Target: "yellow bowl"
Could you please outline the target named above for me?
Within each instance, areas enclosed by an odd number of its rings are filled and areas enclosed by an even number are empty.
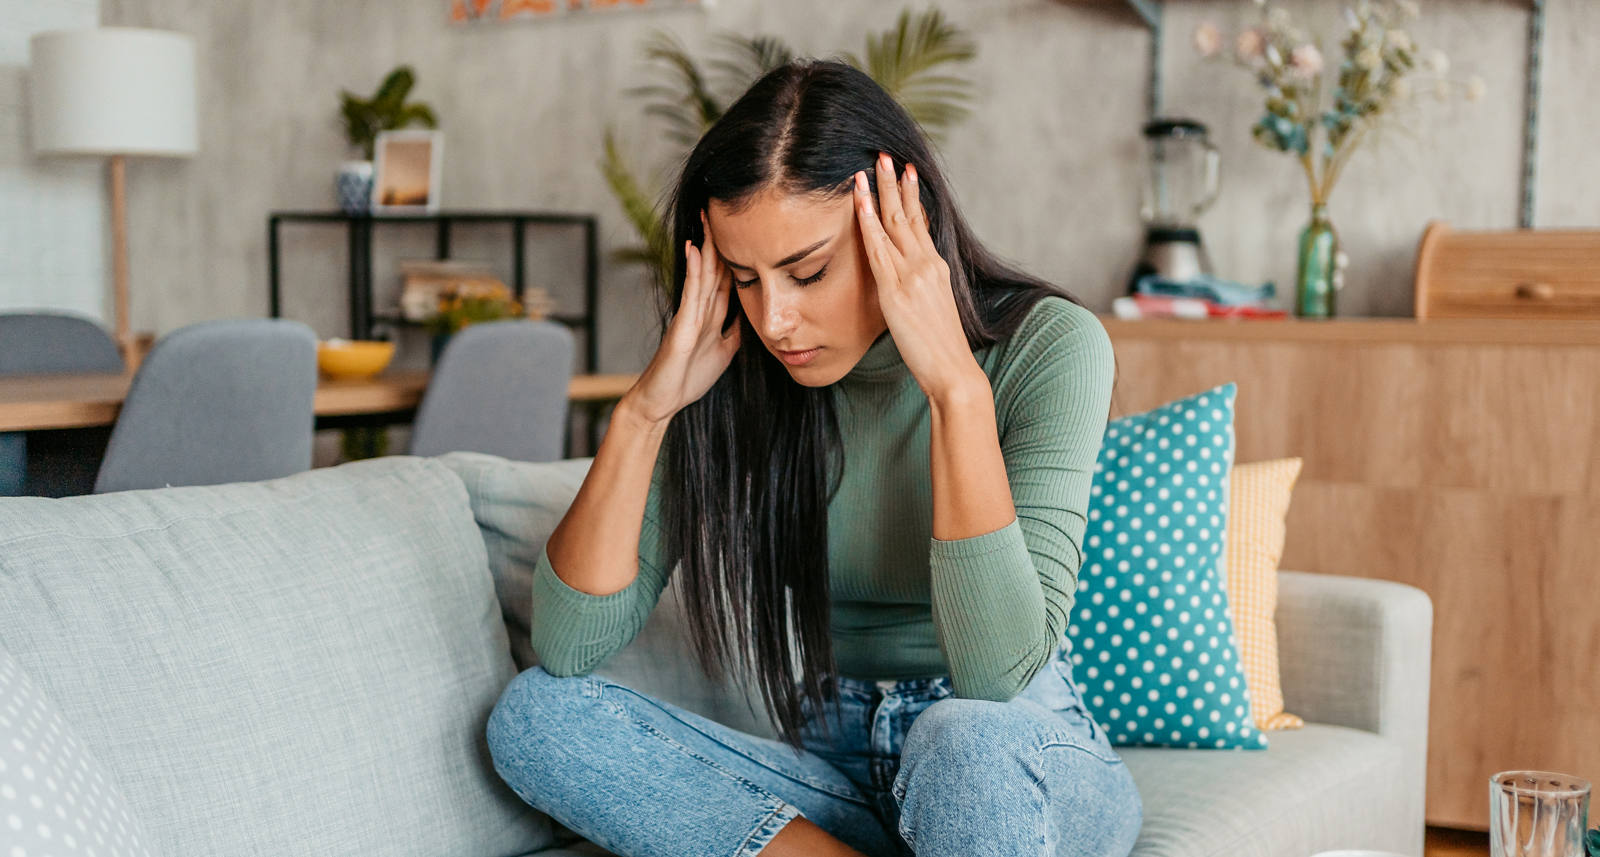
[[[322,373],[332,378],[343,379],[362,379],[374,376],[384,369],[392,359],[396,343],[380,341],[358,341],[333,339],[320,342],[318,348],[318,366]]]

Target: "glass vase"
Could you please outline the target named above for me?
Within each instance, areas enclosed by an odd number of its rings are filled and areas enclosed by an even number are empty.
[[[1342,275],[1339,264],[1340,250],[1338,234],[1328,216],[1326,203],[1315,203],[1312,208],[1311,220],[1300,234],[1297,271],[1296,316],[1308,318],[1332,318],[1336,312],[1336,292]]]

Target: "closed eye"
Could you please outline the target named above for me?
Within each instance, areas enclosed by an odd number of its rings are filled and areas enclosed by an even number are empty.
[[[829,268],[826,264],[814,274],[804,278],[794,277],[794,281],[798,284],[804,286],[811,285],[821,280]],[[736,287],[741,289],[753,285],[758,282],[758,278],[753,278],[749,280],[740,280],[735,277],[732,282]]]

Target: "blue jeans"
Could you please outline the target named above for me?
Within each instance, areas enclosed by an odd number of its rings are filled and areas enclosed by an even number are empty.
[[[811,705],[805,705],[804,751],[737,731],[597,676],[557,678],[536,667],[519,674],[505,689],[487,723],[487,740],[497,772],[522,799],[583,836],[622,857],[755,855],[790,821],[800,815],[867,855],[1070,855],[1124,857],[1131,851],[1142,817],[1142,804],[1131,776],[1083,705],[1064,662],[1053,660],[1017,698],[1006,703],[954,698],[948,677],[892,681],[840,679],[838,698],[825,706],[828,731]]]

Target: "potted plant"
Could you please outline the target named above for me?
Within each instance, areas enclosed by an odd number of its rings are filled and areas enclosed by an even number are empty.
[[[488,288],[448,290],[440,295],[437,311],[423,323],[431,336],[431,361],[437,363],[450,337],[471,323],[526,317],[524,307],[502,283]]]
[[[348,160],[341,164],[336,177],[336,194],[341,209],[347,213],[359,214],[369,212],[373,177],[373,161],[375,140],[380,132],[418,125],[432,129],[437,127],[437,119],[430,105],[418,102],[407,103],[406,99],[415,83],[415,74],[409,66],[399,66],[387,75],[371,98],[363,99],[346,90],[341,90],[341,115],[347,140],[352,147],[360,150],[362,160]]]

